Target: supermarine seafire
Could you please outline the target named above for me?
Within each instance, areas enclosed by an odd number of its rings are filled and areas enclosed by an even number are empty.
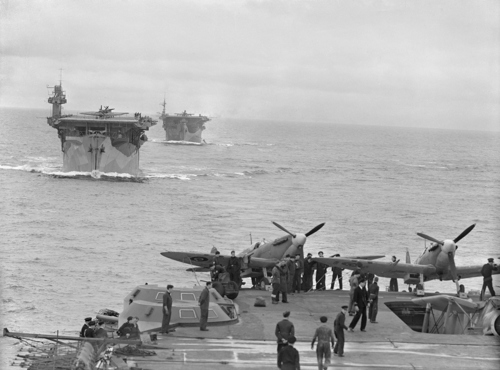
[[[67,102],[65,93],[62,88],[62,83],[53,87],[53,92],[48,101],[52,106],[52,116],[47,118],[48,124],[57,130],[61,143],[61,149],[63,153],[63,172],[70,172],[98,172],[126,174],[137,176],[139,171],[139,148],[148,140],[144,132],[157,123],[149,117],[136,113],[132,116],[125,116],[129,113],[122,113],[112,112],[114,108],[104,107],[95,112],[84,112],[79,115],[62,115],[62,105]]]

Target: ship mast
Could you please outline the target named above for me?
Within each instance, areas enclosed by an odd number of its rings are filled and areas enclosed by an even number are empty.
[[[163,106],[162,115],[162,117],[166,115],[166,109],[165,111],[166,104],[166,100],[164,96],[164,100],[162,104],[159,105]]]

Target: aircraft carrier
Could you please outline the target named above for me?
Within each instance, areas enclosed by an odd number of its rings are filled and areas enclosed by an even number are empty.
[[[289,303],[271,304],[270,291],[243,289],[234,301],[239,307],[239,319],[237,323],[223,324],[209,321],[209,332],[201,332],[197,326],[178,326],[175,332],[163,335],[155,331],[152,343],[143,343],[138,353],[124,352],[126,341],[116,341],[115,352],[110,358],[110,365],[114,368],[130,368],[155,370],[166,369],[221,369],[276,369],[277,363],[275,328],[284,311],[291,311],[290,320],[294,325],[297,342],[294,347],[299,350],[301,369],[317,369],[316,354],[311,348],[311,341],[315,330],[320,324],[319,317],[328,316],[328,325],[332,325],[337,314],[349,299],[349,292],[344,290],[301,293],[289,296]],[[379,311],[376,325],[368,322],[366,332],[360,332],[360,321],[352,333],[346,332],[345,357],[332,356],[330,368],[389,369],[498,369],[500,364],[500,336],[484,335],[478,332],[461,334],[429,334],[415,331],[389,309],[385,303],[409,303],[416,295],[403,292],[381,292],[379,296]],[[266,307],[254,307],[257,297],[262,297],[266,302]],[[346,326],[350,323],[352,317],[346,316]],[[91,338],[92,342],[100,340]],[[135,340],[129,344],[137,344]],[[476,295],[473,300],[479,300]]]
[[[165,112],[166,103],[164,99],[162,112],[159,118],[163,121],[163,125],[166,135],[166,141],[170,143],[181,144],[197,144],[201,145],[203,143],[202,132],[206,129],[204,124],[210,120],[207,116],[190,114],[185,111],[181,113],[169,114]]]
[[[104,107],[95,112],[85,112],[78,115],[62,115],[62,105],[67,102],[66,96],[61,83],[53,87],[53,92],[48,101],[52,106],[52,116],[47,118],[48,124],[57,130],[63,154],[63,172],[111,173],[126,174],[137,176],[139,171],[139,154],[141,146],[147,141],[146,131],[158,122],[136,112],[132,117],[124,113],[113,112],[113,108]]]

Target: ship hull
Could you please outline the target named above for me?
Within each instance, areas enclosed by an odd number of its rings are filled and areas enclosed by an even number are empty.
[[[63,145],[63,172],[90,172],[97,171],[105,173],[110,173],[129,174],[133,176],[137,176],[139,171],[139,149],[134,145],[125,140],[121,141],[112,141],[109,137],[101,135],[89,135],[81,137],[67,137]]]

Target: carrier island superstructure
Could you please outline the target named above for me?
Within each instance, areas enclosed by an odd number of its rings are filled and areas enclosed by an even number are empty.
[[[159,118],[163,121],[163,127],[166,133],[166,142],[185,142],[203,144],[202,133],[205,128],[204,124],[211,120],[206,116],[202,116],[200,113],[198,116],[185,112],[181,113],[169,114],[165,112],[166,103],[164,99],[163,105],[163,110]]]
[[[101,107],[97,112],[84,112],[77,115],[62,115],[62,105],[67,102],[66,96],[61,83],[53,87],[53,92],[48,101],[52,106],[52,116],[47,118],[48,124],[57,130],[61,143],[61,149],[63,153],[63,172],[94,172],[126,174],[137,176],[139,171],[139,154],[141,146],[147,141],[146,131],[158,122],[138,113],[127,117],[128,113],[113,112],[113,108]]]

